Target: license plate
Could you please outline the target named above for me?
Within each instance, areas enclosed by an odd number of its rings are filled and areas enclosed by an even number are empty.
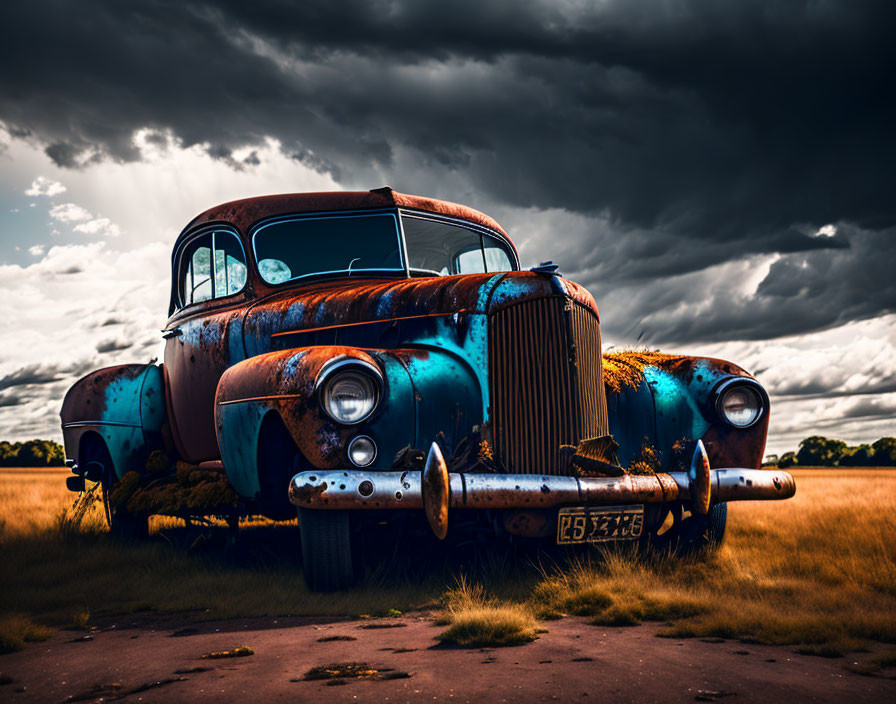
[[[601,507],[573,507],[560,509],[558,520],[557,537],[557,544],[570,544],[628,540],[636,539],[641,536],[643,528],[644,509],[640,504],[631,506]]]

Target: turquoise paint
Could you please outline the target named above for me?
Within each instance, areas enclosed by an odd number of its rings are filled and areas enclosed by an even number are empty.
[[[480,287],[477,298],[476,310],[479,312],[486,312],[491,294],[495,286],[505,277],[505,273],[499,273],[489,279],[485,284]]]
[[[139,426],[141,422],[141,397],[140,393],[145,372],[134,378],[128,378],[121,376],[114,379],[106,386],[104,394],[104,409],[101,420],[129,423]]]
[[[697,398],[687,383],[667,372],[653,367],[647,367],[644,371],[645,379],[653,394],[656,416],[656,437],[655,444],[660,453],[664,465],[668,462],[672,446],[678,440],[684,438],[701,438],[711,426],[702,413]]]
[[[228,352],[230,364],[234,364],[246,358],[243,342],[243,318],[242,314],[237,314],[232,316],[227,325]]]
[[[483,415],[477,380],[471,369],[462,358],[449,351],[440,351],[432,349],[425,359],[411,359],[408,363],[408,371],[416,391],[416,448],[428,448],[440,431],[444,433],[450,450],[476,425],[482,423]]]
[[[638,388],[623,387],[619,394],[608,390],[607,397],[609,432],[619,444],[617,454],[621,466],[627,467],[640,452],[646,441],[656,446],[656,414],[653,395],[647,381],[642,381]]]
[[[619,460],[625,467],[639,453],[645,439],[659,451],[661,462],[668,468],[673,444],[682,438],[695,439],[703,438],[713,424],[719,422],[712,408],[713,391],[722,381],[739,376],[718,368],[712,360],[700,359],[689,369],[683,369],[680,375],[650,365],[644,369],[644,380],[636,390],[625,386],[619,394],[608,392],[607,396],[610,431],[620,444]]]
[[[356,433],[369,435],[376,442],[378,450],[377,457],[371,468],[383,470],[391,469],[392,462],[398,451],[407,446],[418,447],[417,438],[415,389],[408,371],[403,364],[387,352],[374,352],[373,355],[381,367],[384,377],[384,396],[370,420],[361,424]]]
[[[465,314],[464,319],[464,330],[462,334],[459,324],[451,317],[437,318],[433,329],[427,334],[416,337],[406,346],[438,352],[443,352],[458,360],[467,367],[468,377],[474,384],[473,390],[478,393],[480,408],[478,415],[485,417],[489,406],[488,383],[488,347],[487,316],[483,314]],[[449,393],[448,399],[454,395]]]
[[[271,410],[265,405],[258,403],[239,403],[217,407],[217,428],[218,442],[228,479],[241,497],[254,498],[260,491],[260,484],[258,478],[258,440],[261,423],[264,415]]]
[[[86,418],[82,419],[100,421],[93,429],[102,437],[109,451],[115,471],[119,478],[131,470],[142,470],[151,445],[158,446],[158,435],[165,418],[165,410],[160,367],[147,365],[141,373],[132,377],[123,371],[109,382],[104,391],[103,408],[99,418]],[[128,426],[104,425],[103,421],[129,424]]]

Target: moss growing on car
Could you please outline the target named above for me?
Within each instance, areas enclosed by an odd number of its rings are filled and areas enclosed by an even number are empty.
[[[124,475],[111,495],[111,505],[116,510],[124,509],[133,514],[151,514],[174,515],[208,512],[214,509],[223,511],[235,508],[239,499],[223,471],[218,469],[205,469],[179,461],[174,473],[160,478],[143,477],[134,470]]]
[[[666,354],[658,352],[638,351],[617,352],[602,355],[604,384],[608,390],[621,394],[623,387],[637,388],[644,379],[644,369],[648,366],[655,366],[660,367],[684,359],[682,356]]]

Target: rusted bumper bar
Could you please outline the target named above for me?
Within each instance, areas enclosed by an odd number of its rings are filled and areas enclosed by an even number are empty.
[[[545,508],[566,505],[615,505],[681,501],[690,503],[695,511],[705,513],[711,503],[732,501],[785,499],[795,495],[795,485],[792,475],[782,471],[729,468],[710,470],[703,444],[699,442],[690,471],[614,477],[582,477],[537,475],[448,473],[437,444],[432,446],[423,471],[385,472],[358,470],[313,470],[294,475],[289,488],[289,500],[299,507],[325,509],[424,509],[434,531],[442,538],[446,534],[449,508],[485,509],[492,508]]]

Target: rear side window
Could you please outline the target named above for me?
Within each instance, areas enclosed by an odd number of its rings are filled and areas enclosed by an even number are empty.
[[[239,293],[244,288],[247,277],[246,258],[240,241],[234,233],[227,231],[210,231],[191,239],[181,250],[178,260],[178,289],[180,305],[182,307]]]

